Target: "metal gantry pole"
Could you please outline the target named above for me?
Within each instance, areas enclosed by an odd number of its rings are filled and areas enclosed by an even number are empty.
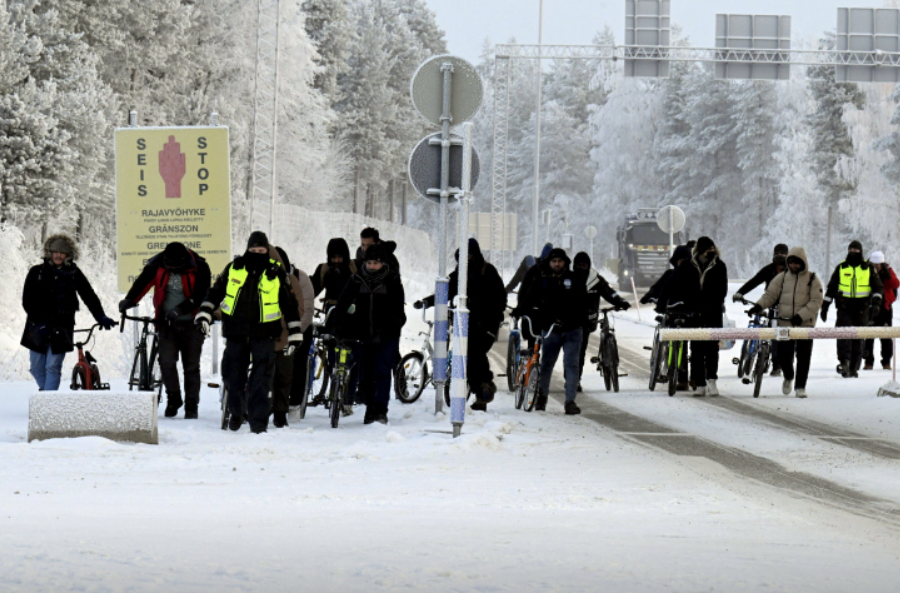
[[[461,222],[459,233],[458,298],[456,321],[454,325],[453,374],[451,405],[451,419],[454,437],[460,436],[465,419],[465,407],[469,389],[467,367],[469,316],[467,305],[467,285],[469,246],[467,225]],[[473,124],[470,122],[463,125],[463,155],[462,190],[459,196],[461,221],[468,221],[471,193]]]
[[[508,116],[509,100],[510,59],[496,58],[494,68],[494,96],[492,182],[491,261],[502,273],[504,269],[504,259],[506,244],[506,214],[507,159],[509,120]]]
[[[451,106],[453,65],[448,62],[441,65],[443,76],[443,106],[441,120],[441,169],[440,208],[438,229],[439,249],[438,275],[435,291],[435,330],[434,341],[435,363],[434,373],[435,395],[435,415],[443,411],[443,396],[446,380],[448,329],[448,316],[449,282],[446,269],[447,259],[447,235],[446,235],[449,199],[450,151],[451,146],[450,131],[452,120]]]
[[[543,20],[543,0],[540,0],[539,17],[539,26],[537,72],[537,92],[535,138],[534,179],[534,192],[533,215],[534,219],[533,230],[533,248],[532,252],[536,257],[539,252],[539,240],[538,236],[539,228],[539,223],[538,219],[540,200],[540,158],[541,124],[542,86],[542,66],[541,55]]]

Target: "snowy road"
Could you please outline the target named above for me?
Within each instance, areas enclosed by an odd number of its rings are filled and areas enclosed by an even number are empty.
[[[723,398],[702,400],[646,390],[644,344],[652,329],[620,320],[617,327],[626,376],[620,394],[606,393],[596,372],[586,371],[582,417],[566,417],[555,399],[544,414],[519,412],[503,389],[487,414],[469,412],[462,439],[426,431],[449,429],[447,417],[431,415],[432,392],[410,407],[392,403],[390,426],[363,426],[360,413],[344,420],[338,430],[329,429],[323,409],[311,409],[307,420],[260,436],[218,430],[215,394],[205,390],[197,423],[160,418],[160,446],[128,445],[90,438],[25,444],[29,383],[4,383],[0,406],[0,589],[4,591],[487,591],[896,591],[900,551],[900,425],[896,400],[873,397],[884,376],[866,375],[848,392],[834,375],[828,347],[818,348],[808,401],[781,396],[779,380],[768,380],[759,401],[736,378],[722,378]]]

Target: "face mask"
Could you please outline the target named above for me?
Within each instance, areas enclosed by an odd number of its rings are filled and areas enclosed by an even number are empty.
[[[253,270],[258,271],[264,269],[268,263],[269,259],[267,254],[255,253],[247,251],[244,257],[248,267]]]

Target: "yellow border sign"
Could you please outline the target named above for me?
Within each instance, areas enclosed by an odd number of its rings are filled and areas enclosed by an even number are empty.
[[[227,127],[173,127],[169,128],[120,128],[115,132],[118,284],[119,292],[127,292],[149,259],[161,252],[169,242],[180,242],[205,257],[215,277],[231,260],[231,226],[229,140]]]

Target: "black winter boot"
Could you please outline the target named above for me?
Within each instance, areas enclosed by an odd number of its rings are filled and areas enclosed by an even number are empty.
[[[242,417],[238,416],[232,415],[229,420],[229,429],[232,431],[238,431],[241,427],[243,423]]]
[[[548,398],[545,394],[538,394],[534,409],[537,411],[546,411],[546,409]]]
[[[186,405],[185,410],[184,419],[198,419],[198,409],[196,405]]]
[[[174,418],[178,413],[179,409],[183,406],[183,402],[181,398],[176,399],[167,397],[167,405],[165,411],[165,417],[170,418]]]
[[[282,411],[273,411],[273,424],[275,428],[282,428],[288,426],[287,413]]]
[[[566,402],[564,407],[566,415],[577,415],[581,413],[580,409],[574,401],[569,401],[571,402]]]

